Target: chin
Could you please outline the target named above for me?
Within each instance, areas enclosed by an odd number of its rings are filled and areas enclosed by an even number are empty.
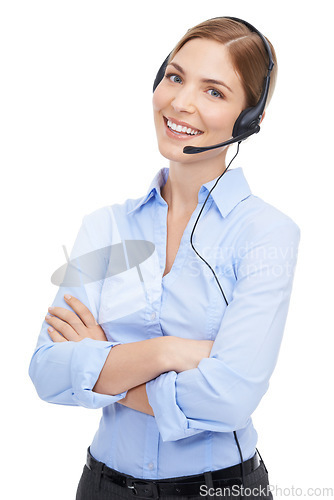
[[[159,150],[161,155],[170,161],[174,162],[183,163],[188,163],[193,162],[198,158],[194,158],[199,155],[190,155],[183,153],[183,149],[186,145],[186,144],[181,147],[180,146],[177,148],[173,147],[169,147],[165,145],[159,145]]]
[[[201,161],[208,161],[220,157],[224,163],[227,151],[230,146],[226,146],[218,149],[210,150],[206,152],[195,154],[187,154],[183,153],[183,148],[186,146],[196,146],[196,141],[191,142],[184,144],[175,146],[166,144],[162,141],[158,143],[159,150],[161,155],[170,161],[180,163],[186,164],[197,163]],[[202,143],[201,146],[205,146]]]
[[[169,140],[165,140],[165,138],[158,138],[158,148],[161,155],[170,161],[181,163],[191,163],[199,159],[199,155],[190,155],[183,153],[183,149],[187,146],[191,146],[195,145],[196,141],[185,141],[181,143],[173,143]]]

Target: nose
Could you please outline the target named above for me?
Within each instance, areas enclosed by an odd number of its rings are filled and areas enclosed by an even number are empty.
[[[196,108],[195,101],[194,91],[188,86],[184,85],[179,87],[176,94],[172,100],[171,104],[173,108],[176,112],[194,113]]]

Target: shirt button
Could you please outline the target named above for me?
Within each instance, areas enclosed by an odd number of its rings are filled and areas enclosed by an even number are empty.
[[[148,466],[149,470],[153,470],[154,468],[154,462],[153,464],[152,462],[148,464]]]
[[[151,315],[151,319],[152,321],[156,319],[156,314],[154,311]]]

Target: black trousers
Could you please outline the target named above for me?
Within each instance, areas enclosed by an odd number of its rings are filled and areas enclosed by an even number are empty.
[[[192,496],[162,496],[158,498],[166,500],[199,500],[215,498],[235,500],[273,500],[272,494],[269,490],[269,482],[268,473],[262,460],[259,467],[252,472],[245,476],[244,489],[242,487],[234,488],[209,488],[210,485],[204,485],[198,495]],[[103,464],[101,462],[101,468],[98,470],[91,470],[85,465],[77,490],[76,500],[116,500],[121,499],[142,500],[143,496],[138,496],[131,490],[115,484],[101,473]],[[147,497],[148,499],[153,497]]]

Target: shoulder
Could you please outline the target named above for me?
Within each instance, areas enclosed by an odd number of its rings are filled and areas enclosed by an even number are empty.
[[[115,216],[122,217],[122,216],[126,217],[129,212],[141,201],[142,197],[135,199],[126,199],[123,203],[108,205],[99,208],[85,215],[83,219],[86,224],[93,225],[100,227],[112,226],[115,221]]]
[[[274,241],[277,243],[289,240],[294,245],[298,245],[300,237],[300,228],[292,218],[264,200],[252,194],[245,199],[235,208],[233,216],[238,219],[240,230],[240,242],[251,241],[255,243],[257,241]]]
[[[85,215],[82,220],[82,229],[88,233],[90,237],[96,239],[101,244],[109,244],[114,239],[120,239],[118,232],[118,230],[126,220],[129,212],[140,202],[141,198],[136,199],[127,199],[122,203],[103,206]]]
[[[270,227],[275,226],[286,225],[299,231],[299,227],[293,219],[283,212],[277,208],[265,201],[259,197],[252,194],[247,200],[249,215],[250,220],[261,227]]]

